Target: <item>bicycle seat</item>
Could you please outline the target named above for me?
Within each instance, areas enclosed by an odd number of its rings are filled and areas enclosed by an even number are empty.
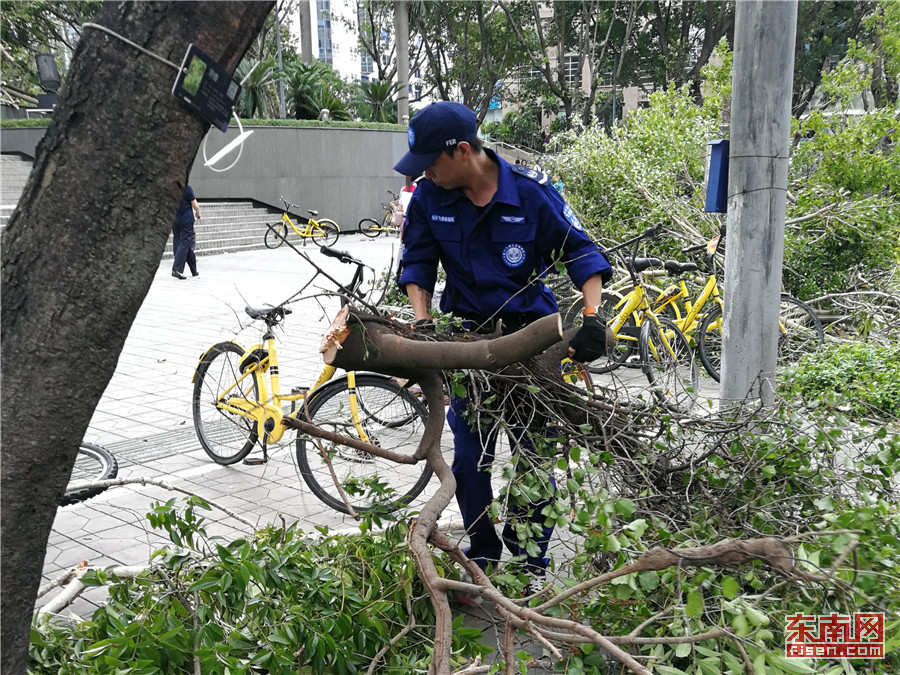
[[[669,273],[675,275],[699,270],[699,266],[695,263],[683,263],[673,260],[667,260],[664,265],[665,270]]]
[[[276,323],[281,320],[287,315],[293,312],[289,307],[283,306],[260,308],[254,308],[246,305],[245,311],[248,316],[253,319],[266,321],[268,323]]]
[[[312,217],[316,217],[317,216],[319,212],[316,210],[311,209],[307,211]]]
[[[663,262],[657,258],[646,258],[636,257],[630,261],[630,267],[636,272],[640,272],[653,267],[659,267]]]

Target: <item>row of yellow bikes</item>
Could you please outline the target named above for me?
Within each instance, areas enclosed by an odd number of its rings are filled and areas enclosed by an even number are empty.
[[[683,254],[705,253],[703,267],[696,263],[637,256],[641,245],[660,236],[662,232],[661,226],[655,226],[609,251],[630,251],[623,259],[629,277],[603,291],[602,305],[609,326],[617,338],[616,347],[607,357],[586,365],[591,373],[607,373],[626,365],[638,366],[643,369],[657,398],[684,412],[692,407],[697,396],[698,374],[693,356],[695,352],[710,377],[716,381],[720,380],[723,327],[723,303],[716,275],[716,254],[723,248],[726,230],[723,224],[718,235],[707,243],[683,248]],[[780,299],[778,353],[779,368],[795,361],[825,342],[823,326],[813,309],[799,299],[783,293]],[[577,324],[583,303],[579,297],[560,302],[566,323]],[[707,278],[698,293],[692,295],[686,280],[695,277],[702,268]],[[663,288],[646,283],[645,276],[668,275],[674,282]]]

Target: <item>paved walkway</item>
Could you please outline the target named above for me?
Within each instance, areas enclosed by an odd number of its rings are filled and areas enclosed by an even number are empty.
[[[158,478],[217,502],[262,525],[284,519],[301,522],[306,532],[321,524],[334,528],[352,528],[355,521],[326,507],[308,491],[296,468],[290,433],[281,447],[273,449],[268,465],[222,467],[210,461],[196,440],[190,408],[193,372],[202,353],[214,343],[232,338],[244,346],[260,342],[261,328],[244,314],[245,305],[277,304],[298,291],[314,272],[291,248],[202,257],[198,260],[200,276],[182,281],[170,276],[171,260],[162,262],[128,337],[115,372],[95,412],[85,439],[108,447],[120,463],[119,477]],[[84,560],[99,566],[146,564],[152,552],[169,542],[150,527],[145,515],[155,500],[164,501],[177,495],[157,487],[126,486],[114,488],[89,501],[58,509],[44,564],[44,582],[55,578]],[[324,309],[311,299],[294,306],[295,312],[285,320],[279,355],[282,387],[312,383],[323,365],[317,346],[338,305],[334,299],[323,299]],[[397,255],[397,238],[369,240],[352,234],[341,239],[336,248],[345,249],[381,273]],[[208,529],[209,535],[239,536],[246,533],[243,525],[214,509]],[[87,618],[106,597],[104,589],[90,589],[65,611]],[[315,246],[302,249],[338,280],[349,280],[354,268],[321,255]],[[56,594],[52,593],[39,600],[38,607]],[[459,518],[452,508],[445,516]]]
[[[251,322],[244,312],[245,305],[278,304],[292,295],[310,279],[315,271],[290,248],[274,249],[198,258],[200,276],[179,281],[170,275],[171,261],[163,261],[131,329],[114,374],[94,414],[84,440],[106,446],[119,461],[119,477],[157,478],[210,499],[261,525],[284,518],[300,521],[309,532],[316,525],[351,527],[354,521],[328,508],[309,492],[296,470],[291,433],[273,449],[268,465],[223,467],[211,462],[197,441],[191,414],[192,376],[201,354],[214,343],[232,339],[246,346],[260,342],[261,323]],[[61,508],[57,514],[44,563],[44,581],[52,580],[84,559],[99,566],[145,564],[152,552],[168,541],[150,528],[145,516],[154,500],[166,500],[176,495],[157,487],[126,486],[114,488],[84,503]],[[324,309],[311,299],[293,306],[296,311],[285,320],[279,344],[279,363],[283,387],[313,383],[323,364],[317,345],[338,305],[335,299],[323,298]],[[396,255],[397,238],[369,240],[353,235],[342,238],[336,248],[347,250],[381,273]],[[315,246],[302,249],[337,280],[348,281],[355,267],[321,255]],[[105,597],[103,589],[92,589],[68,609],[76,614],[87,617]],[[236,535],[244,533],[244,525],[216,511],[209,534]],[[320,288],[330,288],[326,280]],[[53,594],[38,601],[45,603]]]

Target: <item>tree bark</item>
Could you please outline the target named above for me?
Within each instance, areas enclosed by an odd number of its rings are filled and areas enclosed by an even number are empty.
[[[0,672],[25,673],[29,629],[49,533],[80,443],[95,408],[113,372],[131,324],[153,280],[199,144],[209,125],[180,105],[171,94],[176,69],[97,29],[86,28],[19,205],[2,235],[2,371],[6,402],[2,411],[2,521],[2,652]],[[273,2],[156,2],[148,3],[105,3],[98,23],[178,66],[191,41],[232,72],[271,11]]]

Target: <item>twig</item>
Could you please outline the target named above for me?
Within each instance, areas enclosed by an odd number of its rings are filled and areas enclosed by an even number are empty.
[[[131,485],[151,485],[201,499],[208,504],[218,509],[254,530],[257,525],[227,508],[194,492],[177,487],[159,479],[143,478],[118,478],[108,480],[85,483],[78,483],[71,486],[71,490],[76,491],[87,489],[105,489],[118,486]]]
[[[398,642],[415,627],[415,614],[413,610],[411,597],[407,589],[405,598],[407,613],[409,618],[403,629],[379,650],[373,658],[367,670],[367,675],[374,675],[377,665],[386,653]]]
[[[38,610],[38,616],[56,614],[71,603],[82,593],[86,586],[81,580],[82,576],[90,570],[100,569],[94,566],[84,566],[75,573],[73,579],[63,591]],[[108,573],[119,578],[132,578],[147,570],[147,566],[122,566],[109,569]]]
[[[55,588],[65,586],[73,579],[76,574],[77,570],[68,570],[56,578],[40,588],[37,595],[38,599],[44,596]],[[86,566],[87,562],[83,560],[81,564]]]
[[[517,666],[514,654],[516,629],[511,622],[507,621],[505,625],[504,638],[504,651],[505,675],[516,675],[517,671]]]
[[[753,664],[740,639],[732,635],[730,637],[741,656],[744,663],[746,675],[754,675],[755,670],[754,669]]]
[[[359,521],[360,517],[350,502],[348,497],[335,472],[330,457],[325,449],[321,438],[315,437],[315,442],[320,453],[327,466],[333,482],[341,498],[348,510],[350,514],[355,520]],[[304,413],[309,424],[312,424],[308,411],[307,399],[304,399]]]
[[[199,650],[199,617],[195,607],[199,607],[198,595],[196,591],[194,593],[194,607],[190,609],[192,616],[194,632],[194,653],[193,657],[194,675],[202,675],[202,671],[200,659],[198,654]]]

